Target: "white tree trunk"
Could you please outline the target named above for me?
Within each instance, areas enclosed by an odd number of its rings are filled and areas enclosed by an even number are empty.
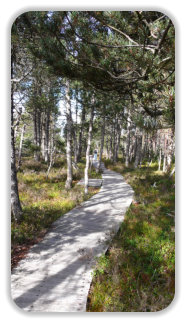
[[[86,154],[86,165],[84,173],[84,193],[87,194],[88,194],[88,174],[90,159],[89,160],[90,151],[92,136],[93,121],[94,113],[94,100],[92,100],[92,103],[90,115],[89,127],[88,138]]]
[[[106,159],[110,158],[109,157],[109,153],[108,142],[108,136],[107,134],[106,141]]]
[[[109,149],[109,159],[112,160],[112,151],[113,143],[112,138],[113,126],[114,125],[110,126],[110,134]]]
[[[101,163],[102,156],[104,143],[105,129],[105,116],[104,114],[102,121],[101,136],[101,142],[100,151],[98,165],[98,171],[100,171]]]
[[[164,136],[164,152],[163,167],[163,172],[166,172],[167,170],[167,138],[165,134]]]
[[[71,141],[71,110],[70,93],[69,95],[70,90],[70,86],[69,81],[66,81],[66,93],[65,97],[66,101],[66,112],[67,130],[67,136],[66,149],[67,167],[67,179],[65,185],[65,187],[67,190],[72,188],[72,175],[73,177],[72,168],[72,160]]]
[[[137,143],[136,151],[135,160],[134,167],[137,168],[140,162],[141,152],[142,142],[142,138],[141,134],[137,132],[136,145]]]
[[[18,170],[20,168],[21,164],[22,149],[24,135],[26,127],[25,123],[22,128],[20,142],[19,148],[18,161]]]
[[[19,197],[18,186],[17,175],[16,166],[15,149],[14,130],[14,122],[13,113],[14,109],[13,96],[13,89],[11,89],[11,209],[15,220],[17,221],[21,220],[22,214],[22,210]]]
[[[82,108],[81,124],[80,130],[79,133],[78,147],[77,154],[77,162],[80,161],[81,157],[82,147],[82,140],[84,127],[85,119],[85,109],[84,104]]]
[[[127,120],[127,131],[126,146],[126,150],[125,154],[126,152],[125,161],[125,166],[128,167],[129,165],[129,156],[130,140],[130,132],[131,122],[130,115],[129,113]]]
[[[158,165],[159,163],[158,168],[159,172],[161,169],[161,162],[162,158],[161,149],[159,151],[159,158]]]
[[[116,141],[115,156],[115,162],[119,161],[118,160],[119,149],[120,145],[121,131],[121,121],[119,120],[117,120],[116,135]]]
[[[171,172],[169,177],[171,178],[175,172],[175,166]]]

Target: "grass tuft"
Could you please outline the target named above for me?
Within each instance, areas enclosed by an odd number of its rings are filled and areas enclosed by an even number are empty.
[[[16,223],[12,217],[11,231],[12,253],[12,268],[18,263],[33,244],[37,243],[44,235],[53,222],[61,216],[82,202],[98,192],[98,189],[90,188],[88,193],[85,197],[83,187],[76,184],[79,179],[83,177],[84,168],[85,166],[84,162],[78,163],[79,170],[74,170],[73,179],[73,185],[72,189],[68,191],[65,189],[66,173],[66,162],[62,159],[57,159],[47,178],[46,175],[47,165],[41,162],[36,162],[30,159],[24,158],[21,169],[18,173],[19,192],[23,213],[23,218],[21,223]],[[94,178],[94,171],[89,175]]]
[[[87,306],[87,311],[94,312],[152,312],[159,311],[165,308],[170,304],[174,297],[175,265],[174,221],[174,201],[175,197],[174,186],[174,178],[171,178],[167,175],[157,171],[157,167],[144,167],[137,169],[126,168],[121,162],[115,165],[111,165],[107,161],[107,167],[121,173],[133,188],[135,192],[135,199],[125,215],[125,219],[118,233],[114,239],[111,246],[106,255],[102,256],[99,260],[94,272],[92,285],[89,294]]]

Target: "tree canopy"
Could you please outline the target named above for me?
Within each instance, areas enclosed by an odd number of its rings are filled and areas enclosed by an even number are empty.
[[[73,173],[72,161],[76,164],[84,154],[88,164],[88,155],[92,152],[93,146],[100,149],[99,166],[103,151],[114,163],[122,152],[126,167],[133,161],[136,168],[144,158],[151,160],[155,155],[159,160],[161,166],[161,155],[165,156],[163,169],[167,169],[171,162],[174,152],[175,92],[174,88],[175,66],[175,32],[171,19],[164,14],[156,11],[30,11],[19,16],[12,25],[11,82],[12,170],[13,187],[17,188],[16,171],[16,158],[18,154],[18,168],[20,167],[22,151],[25,146],[26,153],[34,153],[34,159],[38,161],[43,160],[48,164],[48,174],[54,161],[54,155],[58,152],[63,153],[66,145],[68,190],[72,187]],[[13,200],[19,205],[18,189],[14,189]],[[60,114],[64,124],[62,132],[59,123]],[[160,130],[164,128],[169,130],[165,133]],[[88,172],[89,163],[85,170]]]
[[[175,50],[174,45],[174,27],[170,19],[165,15],[159,12],[146,11],[56,11],[54,12],[29,12],[18,17],[19,24],[24,33],[24,38],[26,43],[34,55],[43,60],[50,68],[53,73],[58,76],[62,76],[72,80],[81,80],[85,86],[92,86],[97,89],[106,92],[111,92],[123,99],[127,95],[133,96],[134,105],[139,109],[143,110],[149,115],[153,117],[164,114],[168,122],[174,122],[174,54]]]

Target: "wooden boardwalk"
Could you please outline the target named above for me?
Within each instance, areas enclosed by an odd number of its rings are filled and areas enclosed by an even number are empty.
[[[41,242],[31,248],[26,258],[22,260],[12,273],[12,283],[11,288],[12,298],[18,307],[26,311],[49,312],[71,312],[86,311],[86,303],[92,277],[91,273],[95,264],[97,257],[106,252],[112,235],[118,230],[120,225],[124,218],[124,213],[131,203],[133,196],[133,192],[130,186],[124,182],[123,178],[120,174],[106,169],[102,164],[103,170],[103,183],[100,192],[84,203],[70,211],[53,223],[52,227]]]
[[[101,179],[89,179],[88,182],[88,186],[91,187],[101,187],[103,180]],[[84,179],[82,179],[76,184],[78,185],[82,185],[83,187],[84,183]]]

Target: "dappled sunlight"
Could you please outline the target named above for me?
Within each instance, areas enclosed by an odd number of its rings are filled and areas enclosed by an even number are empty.
[[[21,261],[18,267],[13,270],[12,277],[12,296],[16,304],[20,307],[28,311],[76,311],[80,310],[85,311],[86,307],[86,301],[92,277],[91,273],[95,263],[95,259],[106,251],[111,240],[123,221],[125,211],[132,201],[133,195],[133,191],[129,185],[125,183],[122,176],[114,172],[104,170],[103,175],[103,184],[100,191],[89,199],[65,214],[53,223],[48,232],[42,241],[31,248],[26,258]]]

